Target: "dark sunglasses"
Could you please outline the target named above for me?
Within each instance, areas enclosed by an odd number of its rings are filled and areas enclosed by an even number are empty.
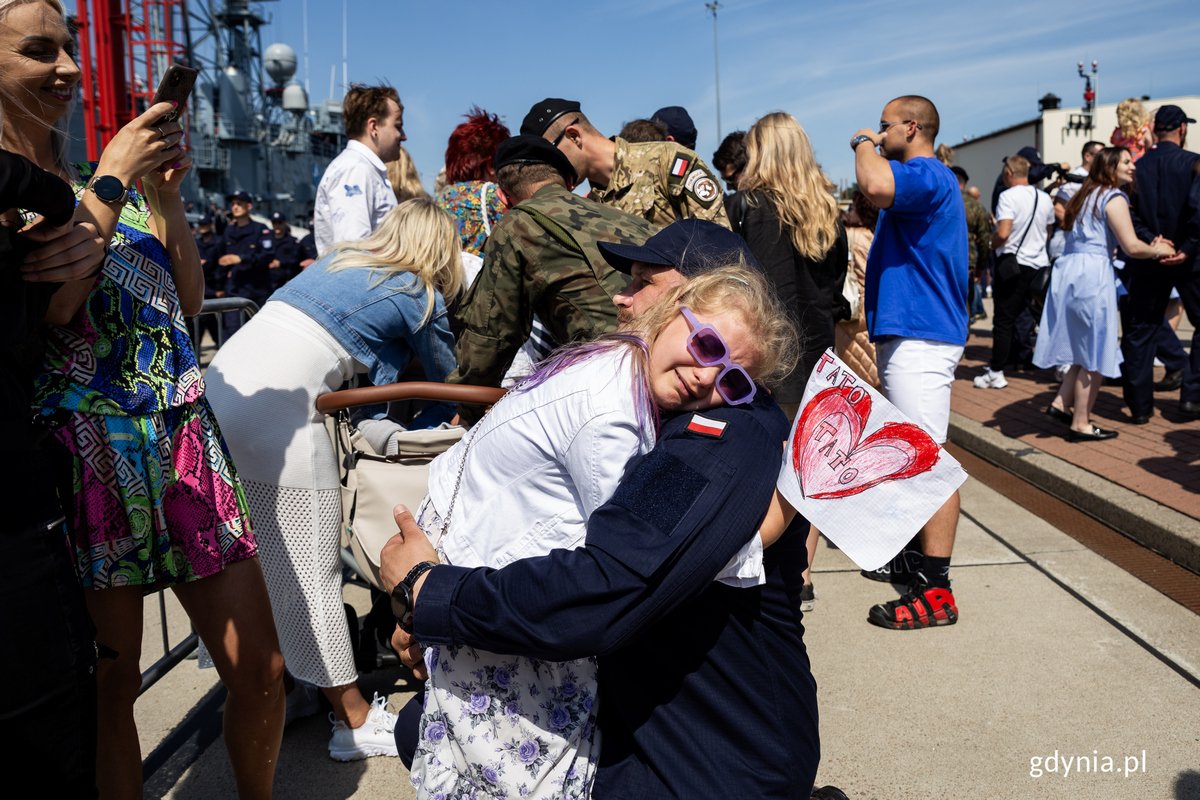
[[[756,385],[747,371],[742,367],[731,360],[729,348],[720,333],[711,325],[699,322],[689,308],[681,306],[680,310],[691,329],[686,345],[689,352],[699,365],[707,367],[720,365],[722,369],[716,378],[716,390],[728,405],[746,404],[752,401],[756,393]]]
[[[577,117],[566,125],[558,135],[551,143],[557,148],[561,142],[565,137],[567,132],[567,128],[578,123],[581,119]]]

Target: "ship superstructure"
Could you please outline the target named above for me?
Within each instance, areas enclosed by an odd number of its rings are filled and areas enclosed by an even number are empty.
[[[174,62],[201,70],[185,122],[195,166],[183,193],[199,214],[212,204],[223,208],[227,194],[247,190],[256,200],[256,214],[279,211],[301,225],[309,217],[321,173],[344,146],[340,103],[329,101],[312,109],[304,86],[296,80],[297,56],[293,47],[279,42],[262,48],[261,28],[269,22],[264,3],[245,0],[77,0],[77,12],[73,19],[79,40],[82,104],[74,139],[76,160],[96,160],[103,146],[124,124],[146,108],[163,73]]]

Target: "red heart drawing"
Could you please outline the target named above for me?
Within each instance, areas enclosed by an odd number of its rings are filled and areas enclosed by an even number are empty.
[[[871,408],[871,396],[861,389],[846,386],[823,390],[803,409],[793,450],[793,468],[797,471],[804,496],[811,499],[832,499],[855,495],[886,481],[901,480],[930,470],[938,460],[941,449],[924,430],[912,423],[887,423],[860,442]]]

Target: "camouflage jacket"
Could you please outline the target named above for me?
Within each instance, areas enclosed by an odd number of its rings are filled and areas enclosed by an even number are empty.
[[[589,195],[591,199],[644,218],[658,230],[677,219],[692,218],[704,219],[729,227],[721,189],[712,172],[695,152],[673,142],[629,143],[619,137],[614,137],[616,148],[614,169],[607,188],[594,187]]]
[[[548,185],[501,218],[486,241],[483,253],[483,267],[456,314],[461,332],[456,347],[458,367],[446,380],[451,383],[498,386],[518,350],[529,336],[535,313],[558,343],[589,339],[617,329],[617,314],[612,297],[627,285],[627,277],[611,268],[596,247],[599,241],[620,241],[642,244],[655,230],[643,220],[575,195],[558,185]]]
[[[989,214],[978,200],[964,193],[963,195],[968,232],[969,269],[973,278],[976,274],[979,255],[990,251],[992,230]]]

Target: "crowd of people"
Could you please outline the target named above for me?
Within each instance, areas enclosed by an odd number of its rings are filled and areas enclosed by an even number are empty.
[[[3,660],[5,756],[42,775],[55,797],[140,797],[142,772],[135,719],[144,594],[169,587],[179,598],[228,690],[223,729],[239,797],[270,798],[285,723],[329,707],[332,759],[402,756],[419,797],[846,797],[835,787],[813,788],[820,759],[817,697],[801,622],[816,600],[810,572],[819,533],[775,491],[781,449],[819,356],[830,346],[938,443],[947,440],[951,386],[965,346],[976,278],[992,264],[997,336],[992,366],[977,385],[1003,388],[1003,370],[1021,345],[1016,327],[1059,228],[1064,232],[1031,357],[1040,366],[1067,366],[1050,414],[1069,423],[1072,442],[1110,437],[1089,420],[1101,376],[1113,376],[1123,351],[1131,412],[1148,420],[1152,354],[1172,286],[1193,319],[1200,307],[1192,265],[1200,232],[1200,183],[1184,144],[1189,118],[1172,105],[1157,110],[1138,163],[1125,147],[1085,147],[1086,176],[1051,199],[1036,187],[1041,160],[1019,153],[1007,159],[990,221],[935,143],[942,121],[930,99],[908,94],[884,104],[879,120],[849,137],[859,190],[844,213],[798,119],[776,111],[722,142],[710,168],[695,151],[695,126],[683,107],[667,106],[609,139],[575,101],[549,97],[532,105],[514,136],[497,116],[475,107],[450,135],[439,188],[427,196],[404,155],[404,106],[393,87],[353,86],[343,104],[348,145],[322,176],[308,239],[297,242],[282,215],[262,226],[244,192],[190,229],[179,189],[192,166],[173,104],[155,104],[119,130],[93,165],[67,163],[65,126],[80,73],[59,0],[0,0],[0,163],[5,201],[5,445],[30,475],[19,490],[13,485],[4,630],[28,658]],[[391,644],[425,688],[398,712],[360,690],[342,599],[342,514],[337,455],[316,399],[362,376],[376,385],[412,378],[509,389],[491,409],[433,403],[395,422],[411,429],[464,425],[462,440],[431,462],[428,493],[417,509],[399,508],[379,570],[398,623]],[[928,629],[959,621],[949,574],[960,507],[953,494],[890,565],[866,576],[908,585],[901,597],[868,609],[867,622],[894,630]],[[200,371],[186,319],[213,296],[243,297],[261,307]],[[1127,256],[1124,338],[1118,351],[1114,244]],[[1200,414],[1199,350],[1182,373],[1183,411]]]
[[[1180,390],[1179,419],[1200,419],[1200,362],[1195,337],[1189,357],[1174,331],[1182,309],[1193,323],[1200,322],[1200,300],[1192,267],[1200,235],[1200,189],[1195,176],[1200,157],[1184,149],[1191,120],[1177,105],[1164,105],[1151,115],[1140,100],[1130,99],[1118,104],[1118,124],[1108,146],[1096,140],[1084,143],[1079,166],[1045,165],[1032,147],[1006,158],[994,199],[991,268],[994,305],[992,355],[986,370],[973,381],[979,388],[1004,389],[1008,384],[1003,370],[1036,367],[1056,370],[1061,387],[1045,413],[1068,426],[1064,434],[1071,443],[1115,439],[1118,431],[1095,426],[1091,414],[1104,378],[1121,381],[1129,424],[1146,425],[1154,414],[1154,393]],[[1157,384],[1152,377],[1156,357],[1167,371]],[[1035,184],[1049,176],[1053,166],[1060,175],[1043,190]]]

